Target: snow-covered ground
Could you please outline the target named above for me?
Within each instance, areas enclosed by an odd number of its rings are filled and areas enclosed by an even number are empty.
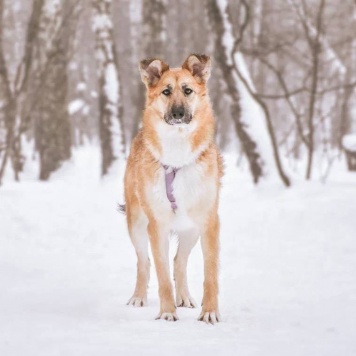
[[[221,284],[220,303],[223,322],[214,326],[196,321],[200,309],[178,309],[180,320],[174,323],[154,319],[158,311],[157,281],[153,269],[149,293],[149,307],[133,308],[125,305],[133,291],[136,272],[135,254],[129,240],[123,216],[116,212],[116,203],[121,200],[121,178],[115,173],[103,180],[98,179],[98,153],[94,147],[76,152],[72,162],[65,165],[48,184],[27,178],[22,183],[6,182],[0,190],[0,356],[103,355],[234,355],[293,356],[356,355],[356,174],[347,173],[344,164],[339,168],[345,173],[331,176],[327,183],[294,181],[292,189],[285,189],[278,183],[265,183],[257,187],[253,186],[248,175],[234,167],[233,160],[228,158],[221,201]],[[198,245],[192,254],[189,266],[189,282],[192,294],[198,302],[202,296],[202,256]]]

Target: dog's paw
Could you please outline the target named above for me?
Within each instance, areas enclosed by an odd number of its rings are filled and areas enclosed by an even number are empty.
[[[139,296],[135,296],[135,295],[131,297],[127,303],[127,305],[131,305],[135,307],[142,307],[147,305],[147,297],[145,296],[143,297]]]
[[[210,311],[210,312],[203,310],[202,311],[198,318],[199,321],[203,321],[208,324],[216,324],[216,323],[221,321],[221,318],[219,312],[215,311]]]
[[[164,313],[159,313],[159,314],[156,318],[156,320],[162,319],[164,320],[171,321],[175,321],[180,320],[175,312],[174,313],[166,312],[162,312]]]
[[[197,305],[194,299],[188,294],[189,295],[177,295],[176,298],[176,305],[179,307],[196,308],[197,306]]]

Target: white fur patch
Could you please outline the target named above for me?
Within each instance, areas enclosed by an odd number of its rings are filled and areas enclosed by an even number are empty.
[[[189,124],[182,125],[178,126],[170,125],[164,122],[159,122],[156,127],[156,131],[158,135],[162,150],[162,154],[160,154],[150,146],[151,151],[154,155],[162,164],[174,167],[182,167],[191,163],[195,160],[206,147],[207,146],[202,146],[193,152],[190,141],[190,137],[197,127],[197,123],[193,121]]]
[[[173,185],[173,193],[178,207],[174,221],[174,230],[180,231],[197,228],[196,224],[200,223],[196,218],[204,215],[210,209],[215,200],[217,189],[215,182],[214,177],[206,176],[203,166],[193,163],[182,167],[177,173]]]
[[[193,231],[197,228],[196,223],[191,219],[193,218],[189,217],[184,209],[177,209],[170,228],[173,231],[178,232]]]
[[[164,168],[157,173],[157,178],[153,186],[147,187],[146,193],[148,199],[151,203],[155,214],[160,221],[165,223],[164,229],[168,231],[175,231],[179,232],[188,231],[199,231],[206,215],[211,208],[215,201],[217,190],[214,177],[205,176],[204,167],[194,162],[179,169],[173,182],[173,193],[178,207],[174,213],[172,210],[171,205],[167,197]]]

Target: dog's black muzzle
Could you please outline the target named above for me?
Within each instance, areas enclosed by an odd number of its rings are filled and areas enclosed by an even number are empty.
[[[192,119],[192,115],[188,112],[183,105],[174,105],[170,111],[171,112],[166,113],[164,117],[164,121],[165,120],[167,124],[172,125],[188,124],[190,123]]]

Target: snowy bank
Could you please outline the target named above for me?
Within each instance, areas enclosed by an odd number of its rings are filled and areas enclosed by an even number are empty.
[[[250,177],[234,167],[235,157],[226,157],[227,171],[223,184],[220,213],[221,217],[221,240],[220,303],[223,322],[213,327],[197,321],[199,309],[178,309],[179,321],[175,323],[154,320],[159,308],[158,284],[152,268],[147,308],[133,308],[125,305],[133,291],[136,273],[136,258],[128,236],[124,219],[115,209],[123,187],[117,170],[103,180],[99,179],[99,158],[96,148],[76,151],[73,160],[54,175],[51,182],[43,183],[31,180],[20,183],[7,183],[0,191],[0,281],[2,288],[0,295],[0,355],[12,356],[87,355],[204,355],[294,356],[321,355],[356,355],[355,322],[356,268],[355,210],[356,192],[354,178],[347,175],[331,176],[327,184],[298,182],[290,189],[283,188],[279,183],[254,186],[250,181]],[[193,251],[189,264],[188,275],[192,295],[198,301],[202,298],[203,264],[201,251],[198,245]]]

